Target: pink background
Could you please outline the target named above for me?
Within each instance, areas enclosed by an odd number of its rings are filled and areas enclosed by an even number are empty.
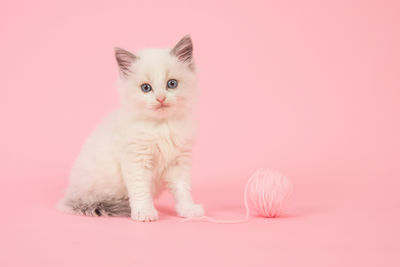
[[[156,1],[22,1],[2,0],[0,4],[0,68],[1,176],[0,180],[1,234],[0,266],[304,266],[399,266],[399,225],[400,87],[400,5],[398,1]],[[194,195],[204,206],[208,215],[218,219],[235,219],[244,215],[242,191],[247,178],[259,167],[275,168],[287,175],[296,184],[293,199],[283,217],[276,219],[253,218],[249,223],[237,225],[217,225],[206,223],[180,223],[168,194],[159,200],[160,221],[153,223],[136,223],[126,218],[91,218],[66,215],[55,211],[55,204],[67,186],[69,170],[84,140],[99,121],[119,103],[115,83],[117,70],[112,47],[117,45],[133,51],[150,46],[171,46],[187,33],[192,35],[202,91],[199,108],[200,128],[193,173]]]

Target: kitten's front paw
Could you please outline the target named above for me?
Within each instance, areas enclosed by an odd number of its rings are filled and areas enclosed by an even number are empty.
[[[158,220],[158,214],[157,210],[153,207],[133,207],[131,211],[131,218],[136,221],[146,222]]]
[[[176,209],[179,216],[187,218],[194,217],[199,217],[204,216],[204,210],[201,204],[181,204],[176,206]]]

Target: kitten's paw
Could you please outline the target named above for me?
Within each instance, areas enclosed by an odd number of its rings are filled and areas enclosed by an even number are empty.
[[[181,204],[176,206],[176,210],[179,216],[187,218],[194,217],[200,217],[204,216],[204,210],[201,204]]]
[[[147,222],[158,220],[158,214],[157,210],[153,207],[133,207],[131,211],[131,218],[136,221]]]

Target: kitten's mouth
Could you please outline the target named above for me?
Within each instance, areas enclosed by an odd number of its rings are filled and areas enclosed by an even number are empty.
[[[156,110],[165,110],[169,108],[171,106],[167,104],[161,104],[155,107]]]

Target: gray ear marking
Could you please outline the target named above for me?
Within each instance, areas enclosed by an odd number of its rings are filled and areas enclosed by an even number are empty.
[[[122,77],[127,77],[131,71],[130,72],[130,67],[132,64],[137,58],[136,56],[128,51],[118,47],[116,47],[114,48],[115,52],[115,57],[118,64],[119,70]]]
[[[190,36],[186,35],[179,41],[171,51],[170,53],[178,58],[178,60],[182,62],[187,63],[190,65],[192,64],[193,56],[193,44]]]

